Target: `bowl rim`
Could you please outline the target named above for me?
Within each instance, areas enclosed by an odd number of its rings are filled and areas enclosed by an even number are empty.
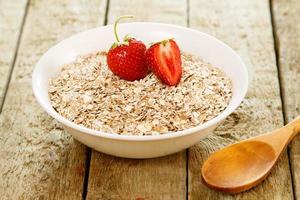
[[[208,121],[202,124],[186,129],[179,131],[173,131],[158,135],[122,135],[104,132],[91,129],[77,124],[65,118],[57,112],[51,107],[47,106],[42,96],[38,90],[37,82],[36,81],[38,76],[37,69],[41,67],[41,62],[50,50],[58,46],[67,40],[71,39],[83,33],[95,31],[99,29],[106,28],[110,28],[113,26],[112,24],[98,27],[79,32],[57,43],[46,51],[39,60],[35,66],[32,76],[32,87],[34,95],[41,106],[48,114],[58,121],[64,125],[76,130],[93,136],[105,138],[110,139],[128,141],[146,141],[163,140],[180,137],[195,133],[215,125],[222,121],[227,117],[240,105],[246,94],[248,89],[249,81],[247,68],[245,64],[239,55],[229,46],[225,43],[215,37],[203,32],[190,28],[177,25],[164,23],[154,22],[131,22],[119,24],[120,26],[133,25],[146,25],[144,24],[155,26],[167,26],[173,28],[181,29],[185,31],[193,32],[198,34],[202,34],[211,39],[215,40],[220,43],[226,48],[233,53],[239,61],[246,76],[244,81],[245,83],[244,88],[242,88],[242,92],[239,94],[237,102],[230,107],[228,107],[230,104],[219,115]]]

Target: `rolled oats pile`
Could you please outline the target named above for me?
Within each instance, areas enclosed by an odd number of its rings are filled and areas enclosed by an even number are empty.
[[[177,87],[171,87],[164,85],[151,73],[145,78],[141,80],[132,82],[123,80],[113,74],[108,68],[106,62],[106,52],[97,52],[97,53],[80,56],[74,62],[64,65],[59,76],[50,81],[49,95],[52,105],[56,111],[64,117],[80,125],[93,129],[109,133],[125,135],[154,135],[186,129],[203,123],[217,116],[227,107],[232,95],[232,88],[230,79],[222,72],[217,68],[197,57],[187,54],[182,55],[183,76]]]

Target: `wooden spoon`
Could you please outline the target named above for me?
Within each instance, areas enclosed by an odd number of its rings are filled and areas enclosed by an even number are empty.
[[[231,193],[238,193],[249,189],[257,185],[265,179],[278,159],[281,153],[296,134],[300,132],[300,116],[285,126],[269,133],[245,140],[229,146],[214,153],[204,162],[202,169],[202,179],[207,186],[219,191]]]

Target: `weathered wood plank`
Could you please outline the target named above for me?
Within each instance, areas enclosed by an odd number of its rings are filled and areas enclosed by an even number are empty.
[[[279,65],[281,84],[286,122],[289,122],[300,114],[300,92],[299,94],[300,86],[300,25],[299,21],[300,5],[300,1],[296,0],[282,1],[274,0],[272,4],[273,13],[277,43],[277,50],[279,58]],[[297,136],[291,144],[289,149],[291,166],[294,186],[294,191],[296,199],[300,199],[300,136]]]
[[[146,199],[160,199],[162,200],[185,199],[186,193],[185,183],[186,177],[186,164],[185,151],[174,155],[155,159],[138,160],[119,158],[114,157],[93,151],[92,156],[88,189],[88,199],[113,199],[117,200],[122,199],[129,199],[127,200],[135,199],[139,200]]]
[[[187,20],[187,6],[186,2],[179,0],[163,0],[165,1],[157,0],[148,1],[146,0],[142,1],[138,0],[128,1],[130,0],[111,0],[109,7],[108,19],[108,23],[113,23],[116,17],[128,14],[132,14],[136,17],[132,20],[141,21],[162,22],[178,24],[181,25],[186,26]]]
[[[1,35],[0,40],[0,81],[0,113],[1,111],[2,103],[4,98],[4,94],[7,87],[9,76],[13,62],[15,54],[17,50],[18,40],[21,30],[22,24],[26,9],[27,0],[13,1],[0,0],[0,31]]]
[[[185,199],[186,195],[186,159],[184,151],[171,156],[155,159],[140,160],[122,159],[106,155],[93,151],[90,168],[88,191],[87,199],[159,199],[166,200]],[[185,25],[187,21],[186,8],[186,1],[174,1],[170,0],[166,1],[154,0],[156,1],[122,0],[111,0],[109,6],[108,23],[113,23],[114,19],[119,16],[125,14],[131,14],[135,15],[135,19],[141,21],[153,21],[173,23]],[[155,14],[152,13],[155,9]]]
[[[37,1],[30,1],[27,18],[25,24],[17,59],[14,69],[0,121],[0,193],[1,199],[82,199],[83,184],[85,172],[86,147],[73,140],[71,136],[64,132],[59,124],[49,116],[43,112],[34,99],[31,88],[31,74],[34,66],[39,58],[47,49],[58,41],[75,32],[89,28],[103,23],[106,4],[105,0],[88,1],[78,0],[70,2],[66,0],[46,1]]]
[[[269,2],[266,0],[246,0],[242,1],[228,0],[221,1],[217,0],[210,1],[200,0],[190,0],[190,23],[191,27],[207,32],[221,39],[237,50],[247,64],[250,74],[250,81],[249,90],[246,98],[242,104],[235,113],[230,116],[223,125],[219,127],[215,134],[211,135],[189,150],[188,166],[189,184],[189,199],[281,199],[292,199],[293,195],[287,153],[285,152],[267,180],[252,190],[236,195],[227,195],[216,192],[205,187],[201,181],[200,174],[200,170],[203,163],[210,153],[233,142],[266,132],[283,125],[283,120],[275,56],[271,22],[270,17]]]

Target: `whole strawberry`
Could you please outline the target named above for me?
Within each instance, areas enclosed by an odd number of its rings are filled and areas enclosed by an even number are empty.
[[[170,85],[168,86],[173,86],[177,85],[180,81],[182,74],[182,63],[181,59],[180,50],[178,46],[174,40],[172,39],[168,39],[170,40],[166,40],[153,44],[146,52],[145,58],[147,67],[152,70],[155,75],[165,84]]]
[[[117,24],[121,19],[126,18],[130,18],[133,16],[122,16],[115,21],[114,28],[114,32],[117,42],[113,44],[109,51],[107,55],[107,63],[110,70],[116,75],[123,79],[130,81],[138,80],[144,78],[148,73],[148,69],[145,63],[145,55],[146,47],[144,43],[133,38],[125,37],[123,41],[124,42],[120,42],[117,34]]]

